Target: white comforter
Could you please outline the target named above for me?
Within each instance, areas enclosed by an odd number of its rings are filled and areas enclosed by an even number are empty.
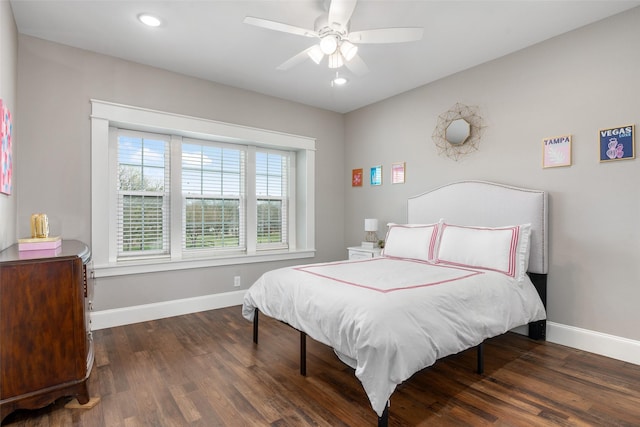
[[[265,273],[246,293],[242,310],[245,318],[253,320],[255,308],[304,332],[314,339],[332,347],[339,353],[355,361],[355,374],[362,384],[375,412],[380,416],[396,387],[416,372],[432,364],[438,359],[477,345],[487,338],[501,334],[515,327],[546,318],[546,314],[540,298],[529,279],[519,282],[501,273],[444,266],[415,261],[382,257],[368,260],[348,261],[284,268]]]

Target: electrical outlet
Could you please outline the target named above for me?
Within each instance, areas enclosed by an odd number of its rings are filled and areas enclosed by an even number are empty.
[[[234,287],[240,287],[241,285],[241,277],[239,276],[235,276],[234,279]]]

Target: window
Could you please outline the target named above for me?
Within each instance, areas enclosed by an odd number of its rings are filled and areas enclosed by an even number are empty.
[[[213,146],[193,141],[182,144],[182,195],[184,199],[184,228],[182,236],[184,249],[227,249],[242,250],[246,249],[245,238],[245,208],[244,204],[245,170],[246,150]]]
[[[123,274],[310,257],[314,255],[313,206],[314,141],[307,138],[114,104],[93,100],[92,107],[92,249],[97,277]]]
[[[111,132],[117,136],[113,142],[117,147],[117,234],[118,260],[154,256],[171,255],[170,240],[179,240],[181,245],[178,251],[183,253],[208,251],[212,253],[243,252],[247,250],[246,235],[254,230],[258,249],[288,249],[288,235],[289,153],[246,146],[236,146],[216,142],[114,128]],[[177,146],[173,151],[182,166],[171,175],[171,143]],[[248,179],[254,180],[254,203],[247,203],[246,190]],[[181,215],[180,234],[171,232],[171,217]],[[172,187],[177,189],[178,181],[180,190],[180,206],[170,203]],[[246,210],[256,208],[256,224],[247,223]],[[246,166],[248,157],[256,157],[250,162],[256,169],[248,171]]]
[[[117,229],[118,257],[128,257],[143,254],[169,254],[169,223],[167,215],[169,211],[169,194],[168,139],[160,137],[150,137],[136,132],[118,133],[118,147],[117,189],[118,193],[117,214]]]
[[[256,152],[256,186],[257,208],[257,244],[264,247],[282,247],[287,245],[287,220],[288,202],[287,156],[278,153],[268,152]]]

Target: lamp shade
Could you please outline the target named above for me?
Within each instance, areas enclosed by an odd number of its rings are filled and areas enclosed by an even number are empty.
[[[337,50],[338,46],[338,39],[335,35],[331,34],[325,36],[321,38],[319,46],[324,54],[329,55],[333,54]]]
[[[350,61],[356,54],[358,50],[357,46],[353,45],[353,44],[346,40],[345,40],[341,43],[340,47],[340,51],[346,61]]]
[[[365,231],[372,231],[374,232],[378,230],[378,220],[376,219],[365,219]]]

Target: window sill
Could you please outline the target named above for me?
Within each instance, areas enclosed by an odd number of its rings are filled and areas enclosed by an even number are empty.
[[[111,264],[94,265],[94,277],[98,278],[168,271],[222,266],[246,264],[262,262],[282,261],[286,260],[310,258],[315,257],[315,249],[290,252],[266,253],[260,253],[253,255],[231,256],[208,258],[200,258],[177,260],[173,261],[165,259],[161,259],[130,261]]]

